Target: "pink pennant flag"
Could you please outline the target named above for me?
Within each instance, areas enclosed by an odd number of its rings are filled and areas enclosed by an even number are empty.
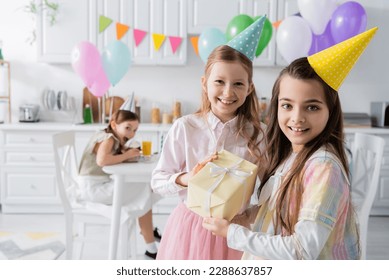
[[[135,41],[135,45],[137,46],[141,43],[145,36],[146,36],[147,32],[143,31],[144,30],[134,29],[133,32],[134,37]]]
[[[175,53],[182,41],[182,38],[180,37],[170,36],[168,37],[169,39],[173,54]]]

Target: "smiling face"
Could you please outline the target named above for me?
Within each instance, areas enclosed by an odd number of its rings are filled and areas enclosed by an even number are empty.
[[[329,110],[326,102],[324,89],[318,81],[312,79],[306,80],[292,78],[288,75],[285,75],[280,82],[280,90],[278,98],[278,123],[282,131],[291,143],[294,152],[298,152],[303,148],[305,144],[309,142],[320,134],[326,126],[329,118]]]
[[[252,84],[250,84],[248,74],[244,67],[239,62],[223,62],[219,61],[213,65],[209,75],[207,78],[203,77],[202,82],[203,89],[207,96],[211,105],[212,112],[223,122],[233,119],[236,115],[238,109],[245,101],[252,89]]]

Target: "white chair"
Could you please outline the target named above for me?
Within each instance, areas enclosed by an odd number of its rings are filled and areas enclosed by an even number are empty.
[[[367,237],[369,215],[374,201],[379,183],[379,179],[381,164],[385,142],[383,138],[377,136],[359,133],[355,133],[354,142],[352,148],[351,173],[351,192],[352,200],[356,209],[360,230],[361,252],[361,259],[366,259]]]
[[[93,239],[87,235],[87,227],[98,225],[110,225],[111,219],[106,217],[99,213],[91,210],[79,203],[72,201],[70,194],[78,189],[77,174],[78,167],[75,146],[75,139],[74,132],[70,131],[53,135],[53,139],[54,156],[56,171],[57,186],[64,211],[66,234],[66,259],[73,259],[74,254],[76,259],[81,259],[85,242],[101,242],[101,239]],[[132,258],[136,258],[136,218],[145,213],[140,213],[138,210],[134,215],[130,215],[129,219],[121,224],[119,238],[119,258],[126,259],[129,257],[130,248]],[[135,199],[134,204],[135,209],[145,208],[144,205],[138,205]],[[73,249],[74,245],[78,245],[75,255]],[[145,201],[143,198],[138,201]]]

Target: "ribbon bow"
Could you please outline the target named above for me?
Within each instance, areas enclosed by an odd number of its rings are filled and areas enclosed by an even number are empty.
[[[211,177],[216,177],[220,176],[220,178],[214,183],[211,186],[207,191],[207,196],[206,196],[204,208],[207,212],[208,216],[210,216],[211,200],[211,195],[213,192],[218,186],[227,174],[229,174],[233,176],[241,182],[244,182],[245,179],[251,175],[252,175],[252,171],[248,172],[245,171],[241,169],[239,169],[240,164],[244,161],[242,159],[230,167],[222,167],[217,165],[213,162],[208,162],[207,164],[211,165],[210,169]],[[246,195],[246,192],[247,188],[244,188],[244,191],[243,200]],[[244,204],[244,201],[241,203]]]

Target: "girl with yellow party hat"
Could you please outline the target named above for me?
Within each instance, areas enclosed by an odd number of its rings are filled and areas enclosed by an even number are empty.
[[[311,56],[298,59],[282,70],[275,83],[269,113],[270,121],[267,132],[267,162],[259,190],[259,205],[246,211],[246,219],[257,217],[252,230],[236,224],[230,224],[226,219],[204,218],[203,226],[217,235],[227,237],[228,246],[237,250],[245,251],[244,259],[360,259],[359,233],[351,202],[349,171],[343,143],[343,132],[342,111],[337,91],[378,28],[374,28]]]

